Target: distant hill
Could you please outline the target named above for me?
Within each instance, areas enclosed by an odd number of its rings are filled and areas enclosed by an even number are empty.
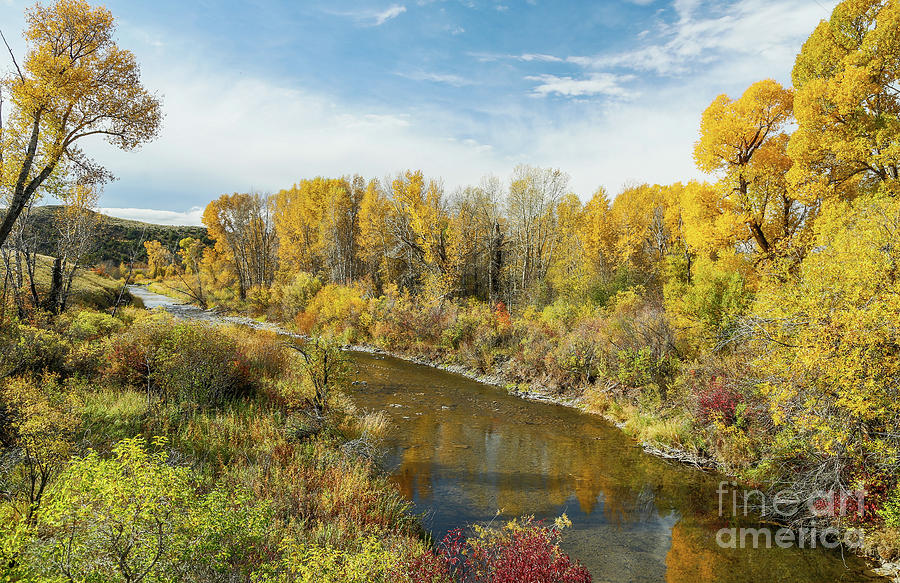
[[[90,263],[112,262],[116,264],[129,260],[134,249],[141,240],[158,240],[169,249],[175,249],[181,239],[188,237],[201,239],[210,244],[205,227],[160,225],[102,215],[101,221]],[[37,236],[39,253],[53,256],[56,249],[56,234],[52,220],[54,212],[62,207],[56,205],[47,205],[33,208],[30,220],[30,228]],[[136,257],[137,261],[146,261],[146,253],[142,244]]]

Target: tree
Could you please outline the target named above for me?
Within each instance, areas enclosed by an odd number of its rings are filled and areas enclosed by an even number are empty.
[[[279,242],[278,256],[281,264],[281,270],[286,272],[303,271],[316,274],[323,268],[323,253],[322,228],[326,202],[341,185],[339,180],[318,177],[310,180],[304,180],[290,188],[279,192],[275,196],[274,223]]]
[[[695,144],[694,157],[698,167],[705,172],[714,172],[722,175],[718,200],[710,201],[723,213],[734,215],[745,227],[761,254],[769,255],[781,240],[791,235],[797,221],[793,216],[779,222],[774,216],[786,207],[790,216],[794,211],[794,202],[788,195],[784,177],[791,164],[785,153],[787,138],[782,131],[792,119],[793,94],[773,80],[763,80],[751,85],[738,100],[733,100],[724,94],[717,97],[702,115],[699,141]],[[695,200],[693,204],[710,204],[700,200]],[[736,233],[735,238],[742,239],[747,238]]]
[[[493,306],[499,301],[504,288],[503,269],[504,265],[505,237],[503,210],[504,193],[500,178],[485,175],[478,186],[464,188],[455,195],[450,208],[452,228],[456,238],[454,247],[459,255],[456,261],[460,264],[461,292],[488,300]]]
[[[443,187],[439,182],[432,180],[426,181],[422,171],[408,171],[391,182],[392,199],[392,211],[388,218],[388,225],[396,242],[400,257],[405,265],[404,283],[408,288],[417,289],[424,283],[430,288],[431,297],[443,298],[453,294],[458,280],[458,265],[450,248],[456,241],[451,232],[451,220],[445,203]]]
[[[325,264],[330,268],[331,282],[349,284],[354,280],[356,274],[360,205],[366,189],[365,181],[361,176],[357,175],[339,180],[328,192],[324,200],[323,217],[321,225],[321,237],[324,249]]]
[[[309,401],[316,413],[321,416],[328,411],[331,400],[335,393],[347,387],[351,373],[350,362],[339,346],[326,339],[317,338],[303,346],[292,346],[303,356],[303,369],[305,373],[305,378],[312,390],[312,397]]]
[[[54,223],[57,233],[57,241],[56,258],[52,269],[51,286],[46,303],[52,313],[59,313],[64,311],[67,305],[73,281],[78,271],[83,265],[91,249],[94,234],[103,216],[95,211],[100,192],[92,185],[81,185],[75,184],[63,197],[64,206],[54,215]]]
[[[42,378],[18,377],[7,380],[0,389],[0,395],[9,415],[12,438],[12,450],[21,452],[18,468],[21,474],[19,482],[24,491],[25,510],[20,513],[28,524],[32,523],[41,505],[47,487],[63,467],[74,449],[74,434],[80,422],[77,397],[60,383],[59,378],[48,374]]]
[[[254,287],[270,285],[275,277],[277,242],[276,228],[272,211],[273,202],[271,197],[258,194],[236,194],[224,195],[208,204],[203,215],[203,223],[208,229],[210,237],[215,240],[217,251],[231,260],[238,280],[240,298],[245,299],[248,290]]]
[[[48,178],[65,165],[71,166],[82,182],[97,183],[109,177],[107,171],[90,159],[79,147],[80,140],[95,135],[104,136],[108,142],[122,149],[130,150],[155,137],[161,121],[160,101],[141,85],[138,65],[132,53],[118,47],[114,39],[115,26],[113,16],[105,7],[94,8],[82,0],[59,0],[50,6],[37,4],[26,12],[27,27],[24,34],[28,47],[23,66],[14,59],[15,73],[3,80],[2,87],[9,93],[12,109],[4,135],[2,159],[3,175],[14,175],[10,205],[0,225],[0,246],[6,241],[18,217]],[[9,139],[7,133],[17,138]]]
[[[558,220],[556,236],[560,247],[567,252],[558,254],[553,260],[547,272],[547,279],[557,293],[578,297],[584,294],[584,284],[589,281],[585,274],[584,251],[580,235],[583,231],[582,225],[584,214],[580,199],[575,194],[568,194],[562,198],[556,209]]]
[[[391,276],[389,261],[391,246],[387,221],[390,210],[390,202],[386,197],[376,181],[372,180],[368,183],[361,199],[358,220],[359,226],[357,248],[358,258],[367,274],[372,275],[378,288]]]
[[[900,101],[897,88],[900,77],[900,6],[893,0],[845,0],[835,8],[829,20],[823,20],[805,43],[795,62],[791,80],[796,88],[795,111],[799,128],[791,139],[790,152],[795,164],[790,175],[791,182],[808,199],[836,196],[851,197],[859,190],[881,189],[893,195],[900,193]]]
[[[579,235],[583,250],[583,259],[585,263],[587,272],[594,276],[607,277],[612,273],[617,263],[615,252],[616,237],[615,226],[610,213],[610,203],[606,190],[601,187],[594,194],[585,207]]]
[[[816,252],[806,255],[795,277],[770,278],[763,282],[750,319],[744,324],[744,333],[757,347],[756,375],[779,431],[791,439],[778,440],[795,448],[784,455],[803,457],[805,466],[798,476],[801,488],[852,490],[852,480],[867,472],[896,476],[900,466],[900,436],[896,433],[900,422],[897,407],[900,372],[900,306],[897,270],[900,254],[896,243],[900,230],[900,199],[861,197],[852,202],[832,202],[815,223]]]
[[[191,237],[186,237],[180,241],[178,254],[181,259],[181,269],[176,269],[178,276],[192,300],[205,309],[207,305],[206,296],[204,290],[201,269],[204,252],[206,248],[202,241]]]
[[[661,261],[668,251],[670,240],[670,235],[666,221],[667,205],[666,188],[647,184],[624,189],[614,200],[610,209],[610,219],[617,230],[614,248],[619,264],[634,268],[650,269]]]
[[[148,264],[150,271],[150,278],[155,279],[166,275],[166,268],[172,263],[172,253],[157,240],[151,240],[144,243],[148,259]]]
[[[517,285],[520,291],[525,291],[533,284],[543,279],[552,261],[556,248],[555,232],[557,219],[556,212],[558,203],[566,192],[569,176],[557,169],[543,169],[524,165],[520,165],[514,169],[507,200],[507,211],[510,223],[510,231],[514,248],[517,276]]]

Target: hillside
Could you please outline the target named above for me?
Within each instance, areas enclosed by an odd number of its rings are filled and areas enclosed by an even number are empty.
[[[208,243],[206,227],[160,225],[102,215],[102,219],[96,239],[95,249],[89,263],[112,262],[116,264],[129,259],[135,246],[142,240],[158,240],[169,249],[176,247],[179,241],[186,237],[200,238]],[[56,232],[52,223],[53,213],[61,207],[57,205],[48,205],[34,208],[30,220],[30,228],[35,235],[38,242],[38,253],[54,256],[56,247]],[[138,261],[146,261],[146,253],[141,244],[137,257]]]
[[[121,282],[97,274],[90,270],[79,270],[73,281],[69,305],[73,305],[98,309],[104,309],[114,305],[121,288]],[[36,285],[43,298],[50,287],[52,265],[53,261],[51,257],[41,255],[37,257],[35,277]],[[5,276],[5,269],[0,261],[0,286],[2,286]]]

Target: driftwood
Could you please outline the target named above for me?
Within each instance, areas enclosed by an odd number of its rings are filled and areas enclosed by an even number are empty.
[[[691,465],[705,471],[718,469],[719,465],[715,460],[701,455],[677,449],[652,445],[644,442],[641,446],[646,453],[668,460],[675,461],[682,464]]]

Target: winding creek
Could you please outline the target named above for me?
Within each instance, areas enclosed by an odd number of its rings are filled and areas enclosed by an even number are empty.
[[[526,401],[455,374],[382,355],[354,352],[360,387],[350,396],[361,410],[385,410],[394,426],[385,442],[381,465],[425,517],[424,523],[438,539],[451,528],[475,522],[500,521],[527,513],[549,520],[565,512],[574,524],[565,537],[565,549],[589,568],[596,582],[815,582],[884,580],[873,576],[859,558],[836,551],[797,548],[723,549],[716,544],[716,533],[723,527],[756,526],[728,517],[720,517],[718,487],[721,477],[649,456],[628,437],[603,420],[563,406]],[[222,321],[219,316],[136,287],[131,290],[149,308],[161,307],[182,318]],[[240,324],[244,319],[226,319]]]

